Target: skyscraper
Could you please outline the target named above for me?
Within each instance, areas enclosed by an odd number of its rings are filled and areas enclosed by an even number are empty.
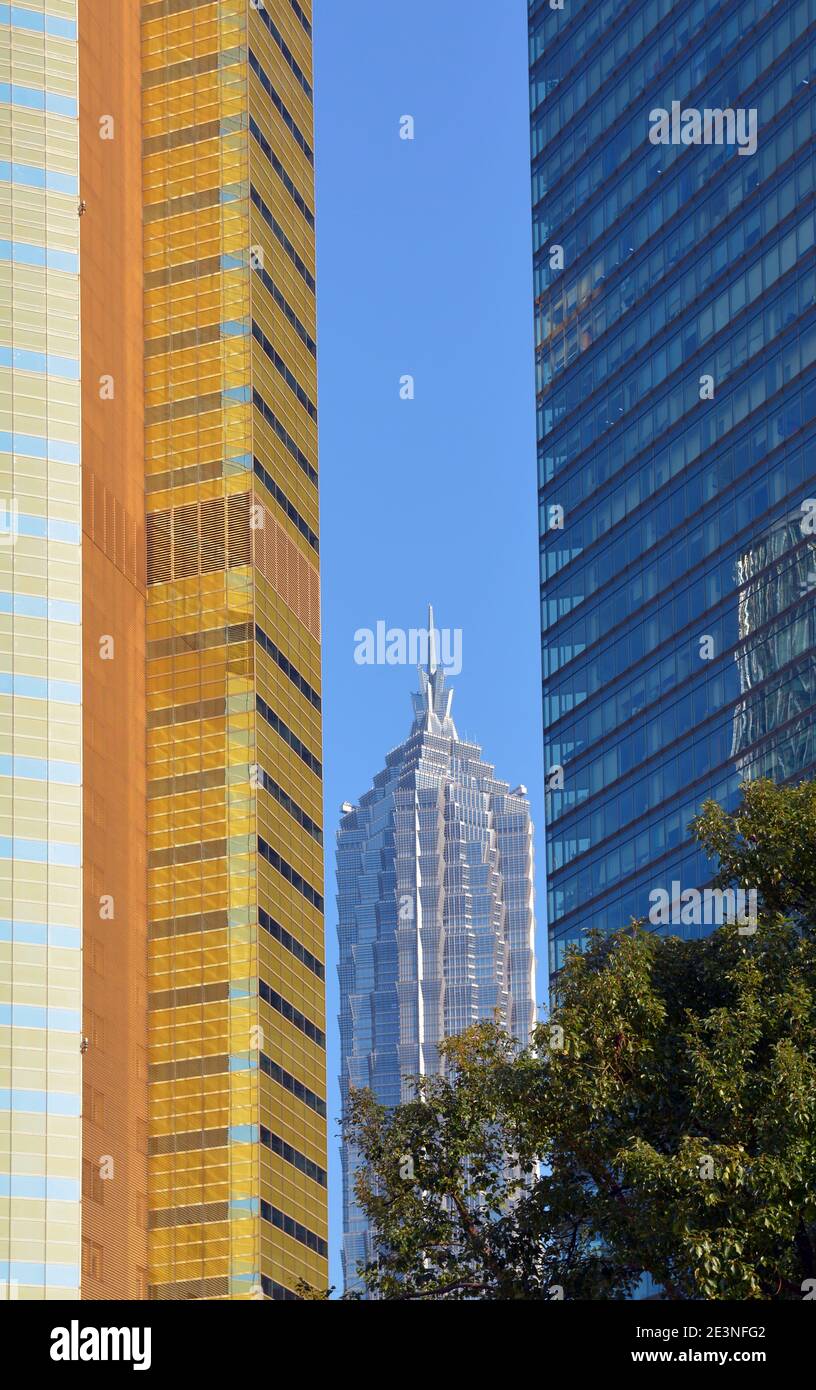
[[[80,196],[85,209],[78,219],[75,198],[67,213],[80,227],[79,307],[81,348],[82,611],[83,871],[82,1231],[81,1297],[91,1299],[146,1298],[148,1285],[147,1074],[147,973],[144,434],[140,89],[141,85],[140,4],[135,0],[102,7],[97,0],[80,0],[78,11],[79,70]]]
[[[82,667],[81,582],[79,239],[79,157],[77,4],[67,4],[58,15],[6,6],[0,12],[2,144],[2,229],[0,233],[2,304],[0,463],[2,470],[2,755],[2,992],[0,1007],[0,1133],[1,1137],[0,1278],[8,1297],[77,1297],[80,1283],[82,954],[81,778],[83,733],[80,712]]]
[[[612,929],[648,915],[651,890],[702,886],[712,869],[691,841],[687,824],[707,797],[733,808],[743,778],[784,780],[815,772],[816,632],[812,581],[816,499],[816,291],[813,130],[816,2],[643,0],[628,6],[529,0],[538,460],[549,918],[552,967],[589,927]]]
[[[298,1279],[326,1284],[326,1129],[316,388],[313,124],[310,20],[297,0],[254,6],[242,0],[208,4],[158,0],[142,7],[145,338],[145,456],[147,507],[148,880],[150,937],[150,1280],[152,1297],[294,1297]]]
[[[0,1281],[8,1298],[143,1297],[147,1271],[144,733],[144,563],[141,352],[140,185],[128,179],[139,160],[139,6],[132,0],[115,7],[69,3],[3,6],[0,13],[2,142],[0,161],[0,273],[2,284],[0,465],[2,472],[3,655],[0,661],[3,901],[0,926],[0,1194]]]
[[[480,1020],[497,1019],[525,1045],[535,1021],[535,984],[532,826],[524,787],[511,791],[482,757],[482,748],[457,736],[443,669],[436,663],[432,612],[429,619],[427,669],[420,668],[420,692],[413,697],[414,721],[408,738],[387,755],[385,766],[356,806],[344,805],[337,841],[338,914],[342,1096],[345,1109],[349,1088],[370,1088],[380,1103],[393,1106],[414,1094],[409,1077],[440,1073],[438,1042]],[[355,1150],[343,1145],[344,1273],[347,1288],[356,1287],[358,1266],[374,1258],[373,1238],[354,1196]]]
[[[0,918],[0,1273],[8,1297],[295,1298],[298,1280],[327,1283],[321,704],[317,474],[313,131],[310,5],[293,0],[34,1],[0,8],[1,203],[0,468],[3,657],[0,661],[3,911]]]

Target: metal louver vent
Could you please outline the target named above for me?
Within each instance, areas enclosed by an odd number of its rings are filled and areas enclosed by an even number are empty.
[[[148,514],[147,521],[147,580],[150,585],[251,563],[251,543],[249,522],[251,494],[246,492],[225,498],[217,498]]]
[[[250,524],[251,493],[247,492],[230,496],[228,500],[227,517],[229,565],[233,567],[251,563],[252,558]]]
[[[146,522],[147,556],[147,570],[148,584],[169,581],[172,576],[172,511],[167,510],[147,515]]]

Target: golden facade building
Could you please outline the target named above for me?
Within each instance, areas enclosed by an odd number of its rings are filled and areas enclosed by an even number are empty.
[[[326,1125],[316,391],[313,125],[310,22],[305,8],[291,0],[255,7],[244,0],[157,0],[142,9],[148,760],[150,1297],[295,1297],[299,1280],[326,1283]]]
[[[327,1284],[325,1004],[316,392],[313,105],[310,5],[293,0],[28,0],[0,8],[0,389],[0,1001],[0,1293],[11,1298],[296,1298],[299,1281]]]

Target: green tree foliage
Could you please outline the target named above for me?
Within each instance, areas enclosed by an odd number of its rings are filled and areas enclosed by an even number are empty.
[[[816,784],[782,789],[762,781],[745,786],[741,806],[732,816],[710,802],[692,827],[700,843],[720,863],[720,884],[758,891],[756,929],[727,924],[699,941],[659,935],[640,926],[588,941],[585,953],[572,952],[559,978],[552,1016],[537,1029],[532,1048],[518,1056],[501,1028],[484,1023],[445,1043],[446,1075],[416,1080],[416,1099],[388,1112],[365,1090],[353,1094],[346,1134],[363,1156],[357,1176],[358,1197],[378,1232],[379,1258],[363,1275],[369,1288],[385,1299],[614,1299],[629,1296],[647,1271],[669,1299],[802,1299],[816,1279]]]

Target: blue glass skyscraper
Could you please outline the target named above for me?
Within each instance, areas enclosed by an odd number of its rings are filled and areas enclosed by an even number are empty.
[[[651,890],[702,886],[712,871],[687,832],[689,821],[708,797],[734,807],[742,780],[764,776],[780,781],[814,773],[816,667],[816,266],[814,110],[816,99],[816,0],[633,0],[529,0],[529,21],[541,603],[551,965],[557,969],[588,927],[612,929],[648,915]]]

